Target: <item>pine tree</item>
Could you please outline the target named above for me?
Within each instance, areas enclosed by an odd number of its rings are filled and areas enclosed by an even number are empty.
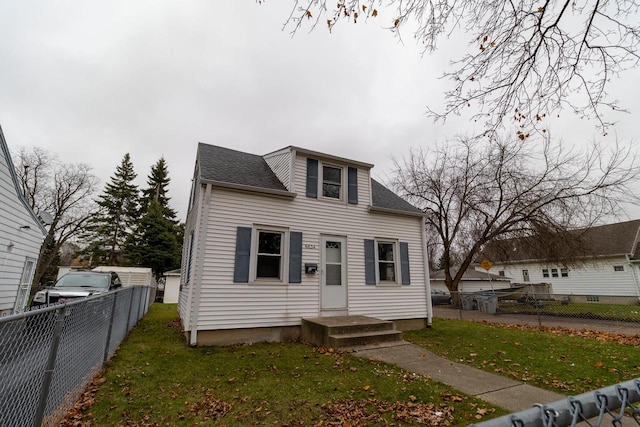
[[[183,225],[176,220],[176,212],[169,207],[168,186],[170,180],[165,159],[161,158],[152,166],[150,174],[147,179],[147,188],[142,190],[141,203],[142,218],[136,225],[134,232],[129,237],[125,246],[128,257],[136,265],[152,268],[157,280],[166,271],[180,267],[181,246],[183,231]]]
[[[147,179],[147,183],[148,187],[142,190],[141,205],[142,212],[146,212],[151,201],[152,200],[157,200],[162,208],[162,216],[176,225],[176,212],[168,206],[170,199],[167,194],[170,181],[168,174],[168,169],[164,157],[162,157],[151,167],[151,172]]]
[[[139,216],[139,192],[138,187],[132,183],[136,177],[129,153],[127,153],[111,178],[97,201],[99,208],[97,213],[90,225],[91,249],[94,254],[104,257],[104,261],[111,265],[118,265],[124,263],[125,259],[120,253],[128,239],[134,230],[136,222]]]
[[[177,239],[176,225],[164,216],[165,210],[157,199],[151,199],[146,212],[138,224],[135,236],[130,236],[127,245],[127,254],[135,264],[151,268],[156,278],[160,278],[164,272],[178,267],[180,263],[180,246]]]

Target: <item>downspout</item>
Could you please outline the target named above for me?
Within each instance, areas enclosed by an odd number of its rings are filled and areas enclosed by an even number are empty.
[[[631,261],[629,254],[625,254],[626,260],[627,260],[627,264],[629,267],[631,271],[638,298],[639,302],[640,300],[640,287],[637,275],[634,266]]]
[[[200,232],[198,238],[197,268],[194,277],[195,285],[193,302],[195,301],[191,319],[190,342],[190,346],[197,346],[197,341],[198,323],[203,270],[204,256],[206,245],[206,238],[208,226],[208,222],[212,189],[212,186],[209,182],[206,186],[204,201],[202,208],[204,212],[202,219],[198,224]]]
[[[421,236],[423,252],[423,264],[425,268],[425,289],[427,305],[427,326],[431,328],[433,318],[432,307],[433,307],[431,298],[430,287],[430,275],[428,261],[428,256],[426,236],[426,220],[423,216],[421,223],[422,229]]]

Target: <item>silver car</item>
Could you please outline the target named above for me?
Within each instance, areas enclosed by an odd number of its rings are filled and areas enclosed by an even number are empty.
[[[71,301],[80,298],[85,298],[92,295],[104,293],[122,286],[121,281],[117,273],[113,272],[76,271],[68,273],[60,278],[54,285],[37,292],[32,300],[31,307],[46,306],[53,303],[61,303]]]

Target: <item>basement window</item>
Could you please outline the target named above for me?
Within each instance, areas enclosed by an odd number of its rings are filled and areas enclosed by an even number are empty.
[[[624,266],[622,265],[616,265],[613,268],[615,273],[616,272],[623,272],[624,270]]]

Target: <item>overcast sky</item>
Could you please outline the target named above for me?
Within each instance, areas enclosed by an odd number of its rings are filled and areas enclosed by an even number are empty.
[[[217,1],[96,1],[0,0],[0,122],[11,151],[36,145],[57,154],[63,161],[89,163],[101,180],[100,192],[127,151],[130,155],[142,187],[153,163],[165,156],[172,181],[169,196],[184,221],[197,143],[204,142],[262,155],[290,144],[375,164],[373,175],[384,181],[393,167],[392,157],[407,155],[411,147],[429,146],[470,128],[465,117],[436,124],[425,113],[427,106],[439,107],[445,82],[436,79],[446,68],[453,49],[448,46],[435,55],[422,57],[410,33],[405,35],[404,45],[383,28],[392,20],[389,14],[355,25],[342,22],[331,35],[322,25],[311,33],[303,29],[293,39],[282,27],[290,12],[291,2],[276,0],[260,5],[251,0]],[[639,71],[627,73],[611,92],[635,114],[614,117],[622,122],[604,139],[589,122],[577,120],[567,112],[551,132],[570,145],[592,140],[631,142],[638,125],[632,121],[640,111]]]

